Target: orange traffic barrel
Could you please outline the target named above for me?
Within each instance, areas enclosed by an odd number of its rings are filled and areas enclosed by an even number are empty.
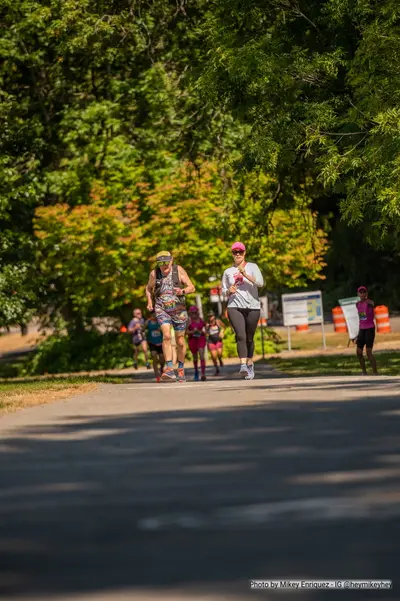
[[[127,326],[122,325],[120,328],[120,333],[126,333],[128,331],[126,327]]]
[[[259,328],[261,326],[267,326],[267,319],[263,317],[259,319],[258,324]]]
[[[343,312],[342,308],[339,306],[333,308],[332,311],[333,320],[334,328],[335,333],[346,333],[347,331],[347,327],[345,318]]]
[[[383,305],[375,307],[375,316],[377,327],[377,332],[385,334],[386,333],[390,333],[391,329],[389,317],[389,308]]]
[[[299,324],[301,325],[296,325],[296,331],[308,331],[309,329],[309,328],[308,324]]]

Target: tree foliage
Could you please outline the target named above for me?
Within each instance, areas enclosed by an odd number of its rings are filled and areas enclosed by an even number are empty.
[[[398,108],[400,39],[399,32],[400,7],[396,0],[312,0],[305,2],[298,0],[214,0],[208,23],[208,38],[214,49],[202,77],[205,93],[211,89],[216,103],[223,102],[253,130],[244,152],[248,163],[285,175],[290,172],[294,182],[297,178],[296,173],[315,173],[327,188],[340,195],[342,215],[351,224],[361,224],[369,240],[377,245],[388,244],[398,252],[400,224],[399,170],[399,112]]]
[[[65,316],[82,322],[97,309],[102,314],[105,310],[112,310],[131,298],[131,290],[135,288],[142,269],[137,270],[138,228],[138,213],[132,202],[125,212],[115,205],[105,205],[98,196],[91,204],[72,207],[66,204],[61,204],[37,209],[35,218],[36,234],[39,240],[38,249],[38,259],[41,277],[49,293],[48,304],[52,304],[52,310],[60,309]]]
[[[197,96],[188,70],[198,65],[205,51],[199,38],[198,23],[202,0],[195,0],[190,7],[165,0],[158,0],[154,3],[107,0],[4,0],[0,9],[0,228],[6,244],[0,245],[0,271],[6,278],[11,266],[20,265],[19,272],[23,274],[23,264],[28,263],[38,272],[36,239],[33,235],[33,220],[36,209],[56,206],[62,222],[69,209],[93,202],[89,194],[97,181],[120,199],[124,196],[129,198],[132,182],[136,182],[138,169],[146,181],[155,182],[170,165],[170,157],[206,153],[217,146],[217,138],[221,139],[220,154],[225,142],[229,145],[229,135],[220,137],[224,121],[221,111],[210,110]],[[55,299],[45,287],[38,289],[37,308],[46,306]]]
[[[187,269],[199,292],[205,291],[210,287],[209,276],[220,276],[231,260],[229,248],[236,237],[243,238],[248,245],[250,259],[258,262],[263,270],[269,287],[304,285],[307,281],[321,278],[327,244],[324,233],[318,227],[309,206],[310,200],[305,193],[294,198],[292,207],[289,211],[278,210],[272,214],[269,235],[260,227],[265,221],[264,208],[273,199],[268,197],[275,185],[267,179],[248,175],[245,181],[244,203],[245,213],[236,212],[243,193],[232,175],[225,183],[215,163],[204,163],[198,171],[191,163],[181,163],[156,184],[140,181],[133,187],[131,199],[111,204],[112,196],[106,188],[97,186],[91,192],[91,204],[72,207],[66,204],[37,208],[34,229],[38,240],[38,259],[41,279],[49,295],[46,303],[67,316],[78,318],[83,324],[89,317],[109,313],[128,303],[143,303],[148,274],[155,264],[155,255],[164,247],[172,252],[176,261]],[[257,198],[262,187],[262,198]]]
[[[51,315],[62,314],[77,323],[114,310],[140,298],[157,249],[167,246],[190,272],[200,292],[207,289],[210,275],[220,275],[229,261],[229,244],[233,239],[244,238],[251,258],[261,264],[269,289],[304,286],[336,271],[326,268],[327,228],[317,209],[334,214],[339,201],[342,218],[362,231],[359,236],[400,256],[399,139],[399,7],[396,0],[192,0],[117,0],[4,0],[0,8],[0,265],[1,325],[17,323],[35,309]],[[338,261],[336,252],[330,252],[331,261]]]

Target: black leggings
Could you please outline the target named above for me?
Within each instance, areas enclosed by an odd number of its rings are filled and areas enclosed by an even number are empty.
[[[254,337],[260,316],[260,309],[228,308],[228,316],[236,336],[237,350],[239,358],[252,358],[254,354]]]

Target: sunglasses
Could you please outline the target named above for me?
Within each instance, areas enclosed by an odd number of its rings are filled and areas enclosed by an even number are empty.
[[[232,253],[234,255],[243,255],[244,253],[244,251],[242,250],[233,250]]]
[[[161,266],[169,266],[170,262],[168,261],[161,261],[163,262],[158,262],[158,265]]]

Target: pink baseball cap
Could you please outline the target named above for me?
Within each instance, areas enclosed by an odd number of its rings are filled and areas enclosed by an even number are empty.
[[[246,249],[245,245],[241,242],[237,241],[232,245],[231,250],[237,250],[246,251]]]
[[[364,291],[368,292],[368,288],[365,286],[359,286],[359,289],[358,287],[357,292],[359,292],[363,290],[366,290]]]
[[[190,305],[189,312],[198,312],[198,307],[194,305],[192,305],[191,307]]]

